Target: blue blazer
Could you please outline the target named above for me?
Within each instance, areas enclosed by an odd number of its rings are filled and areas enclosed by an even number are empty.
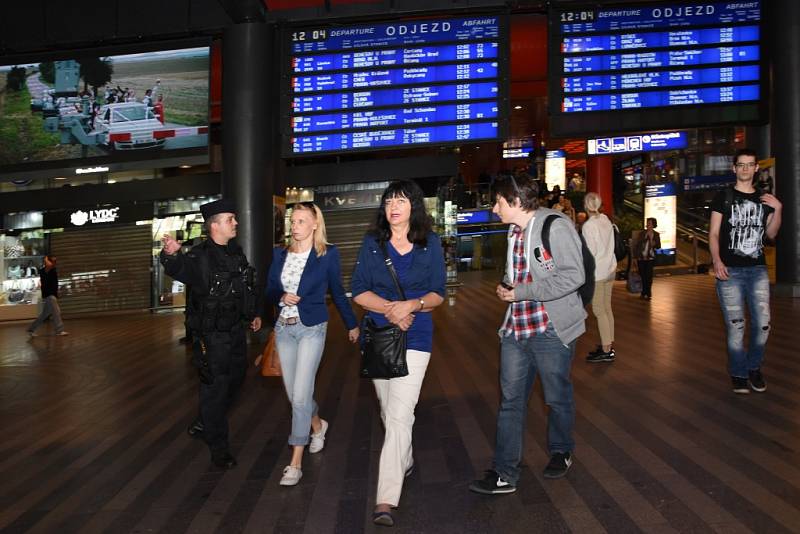
[[[298,307],[301,322],[306,326],[313,326],[328,321],[328,313],[325,299],[326,293],[330,290],[333,301],[348,330],[355,328],[358,324],[354,313],[344,291],[341,280],[340,256],[336,247],[328,244],[326,254],[321,257],[317,256],[316,250],[312,248],[300,280],[297,295],[301,297]],[[276,247],[273,251],[273,260],[269,270],[266,291],[266,300],[276,306],[285,292],[281,280],[281,275],[288,251],[282,247]]]

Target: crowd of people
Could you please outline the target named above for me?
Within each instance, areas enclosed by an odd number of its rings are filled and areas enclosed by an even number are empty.
[[[539,375],[547,408],[547,445],[549,458],[542,472],[545,478],[565,477],[574,460],[575,403],[570,375],[578,338],[586,332],[586,315],[580,289],[593,281],[592,310],[597,319],[600,345],[585,358],[591,363],[614,361],[614,319],[611,304],[616,269],[614,225],[604,213],[600,195],[589,191],[583,204],[587,218],[579,230],[572,206],[553,191],[541,196],[538,182],[527,175],[508,174],[492,181],[493,212],[508,226],[506,270],[494,293],[508,307],[499,327],[501,400],[496,422],[496,443],[491,467],[468,487],[475,492],[489,495],[515,493],[520,480],[527,407],[534,380]],[[352,300],[377,327],[393,325],[406,333],[406,375],[373,380],[384,429],[373,518],[376,525],[394,526],[405,478],[415,469],[412,440],[415,409],[433,350],[434,323],[430,312],[444,302],[446,275],[440,238],[432,230],[421,189],[413,181],[395,181],[385,188],[370,231],[364,237],[352,277]],[[168,275],[191,286],[187,322],[194,333],[193,360],[201,378],[199,412],[188,433],[207,442],[213,462],[222,469],[236,466],[228,441],[227,411],[245,376],[245,329],[259,330],[263,311],[250,275],[252,269],[235,241],[237,223],[234,205],[226,199],[201,206],[209,238],[185,253],[171,235],[164,236],[161,260]],[[293,411],[289,443],[292,453],[279,484],[292,487],[301,481],[304,451],[314,454],[323,451],[330,423],[321,417],[314,396],[315,377],[324,352],[328,321],[325,297],[329,292],[352,342],[363,341],[363,331],[343,290],[338,249],[328,242],[323,214],[311,201],[294,205],[289,244],[275,249],[264,294],[266,302],[278,310],[274,330],[286,394]],[[751,179],[758,170],[754,152],[743,150],[733,159],[737,182],[731,192],[721,192],[713,206],[710,237],[718,292],[728,334],[729,370],[735,393],[764,392],[767,386],[760,370],[769,329],[769,294],[763,255],[763,238],[774,238],[780,226],[782,206],[775,196],[755,190]],[[655,221],[649,220],[633,250],[643,278],[642,298],[651,298],[653,252],[660,247]],[[752,311],[750,347],[743,347],[745,301]],[[593,258],[594,270],[586,273],[586,248]]]

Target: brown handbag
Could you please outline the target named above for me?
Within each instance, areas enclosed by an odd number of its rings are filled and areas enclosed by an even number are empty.
[[[280,361],[275,341],[274,329],[269,335],[266,345],[263,352],[260,357],[261,364],[261,372],[262,376],[282,376]]]

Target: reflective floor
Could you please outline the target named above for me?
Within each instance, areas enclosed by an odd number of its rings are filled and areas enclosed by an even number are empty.
[[[416,471],[407,481],[396,517],[396,532],[725,532],[800,532],[800,300],[772,298],[773,327],[764,367],[767,393],[734,396],[726,373],[723,326],[711,276],[696,275],[656,278],[651,303],[627,293],[621,281],[614,290],[617,361],[611,364],[587,364],[583,357],[599,340],[591,318],[572,367],[577,407],[575,463],[565,479],[545,481],[545,415],[538,383],[530,400],[522,477],[516,494],[488,498],[467,491],[468,483],[491,464],[498,399],[498,344],[495,332],[505,307],[494,298],[492,273],[467,273],[453,302],[435,311],[436,331],[432,358],[419,404],[414,434]],[[382,429],[371,384],[357,377],[357,352],[346,341],[344,327],[334,313],[316,389],[321,414],[331,424],[325,451],[305,458],[303,479],[295,488],[277,486],[289,456],[290,411],[279,378],[261,378],[253,367],[231,419],[232,447],[240,465],[228,472],[214,469],[205,446],[184,432],[196,411],[196,376],[188,362],[189,353],[176,340],[183,335],[183,314],[137,314],[65,321],[71,336],[54,337],[48,326],[29,341],[23,324],[0,324],[0,532],[221,532],[356,532],[389,531],[371,524]]]

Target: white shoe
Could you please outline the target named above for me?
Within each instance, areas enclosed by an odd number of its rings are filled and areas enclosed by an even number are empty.
[[[65,336],[69,335],[69,332],[63,331],[56,333],[57,336]]]
[[[289,465],[284,468],[283,472],[283,476],[280,481],[280,486],[292,486],[297,485],[300,480],[302,476],[302,471],[300,468]]]
[[[309,447],[309,451],[311,454],[320,452],[324,448],[325,442],[325,436],[329,426],[328,422],[325,420],[321,420],[321,428],[319,432],[311,434],[311,439]]]

